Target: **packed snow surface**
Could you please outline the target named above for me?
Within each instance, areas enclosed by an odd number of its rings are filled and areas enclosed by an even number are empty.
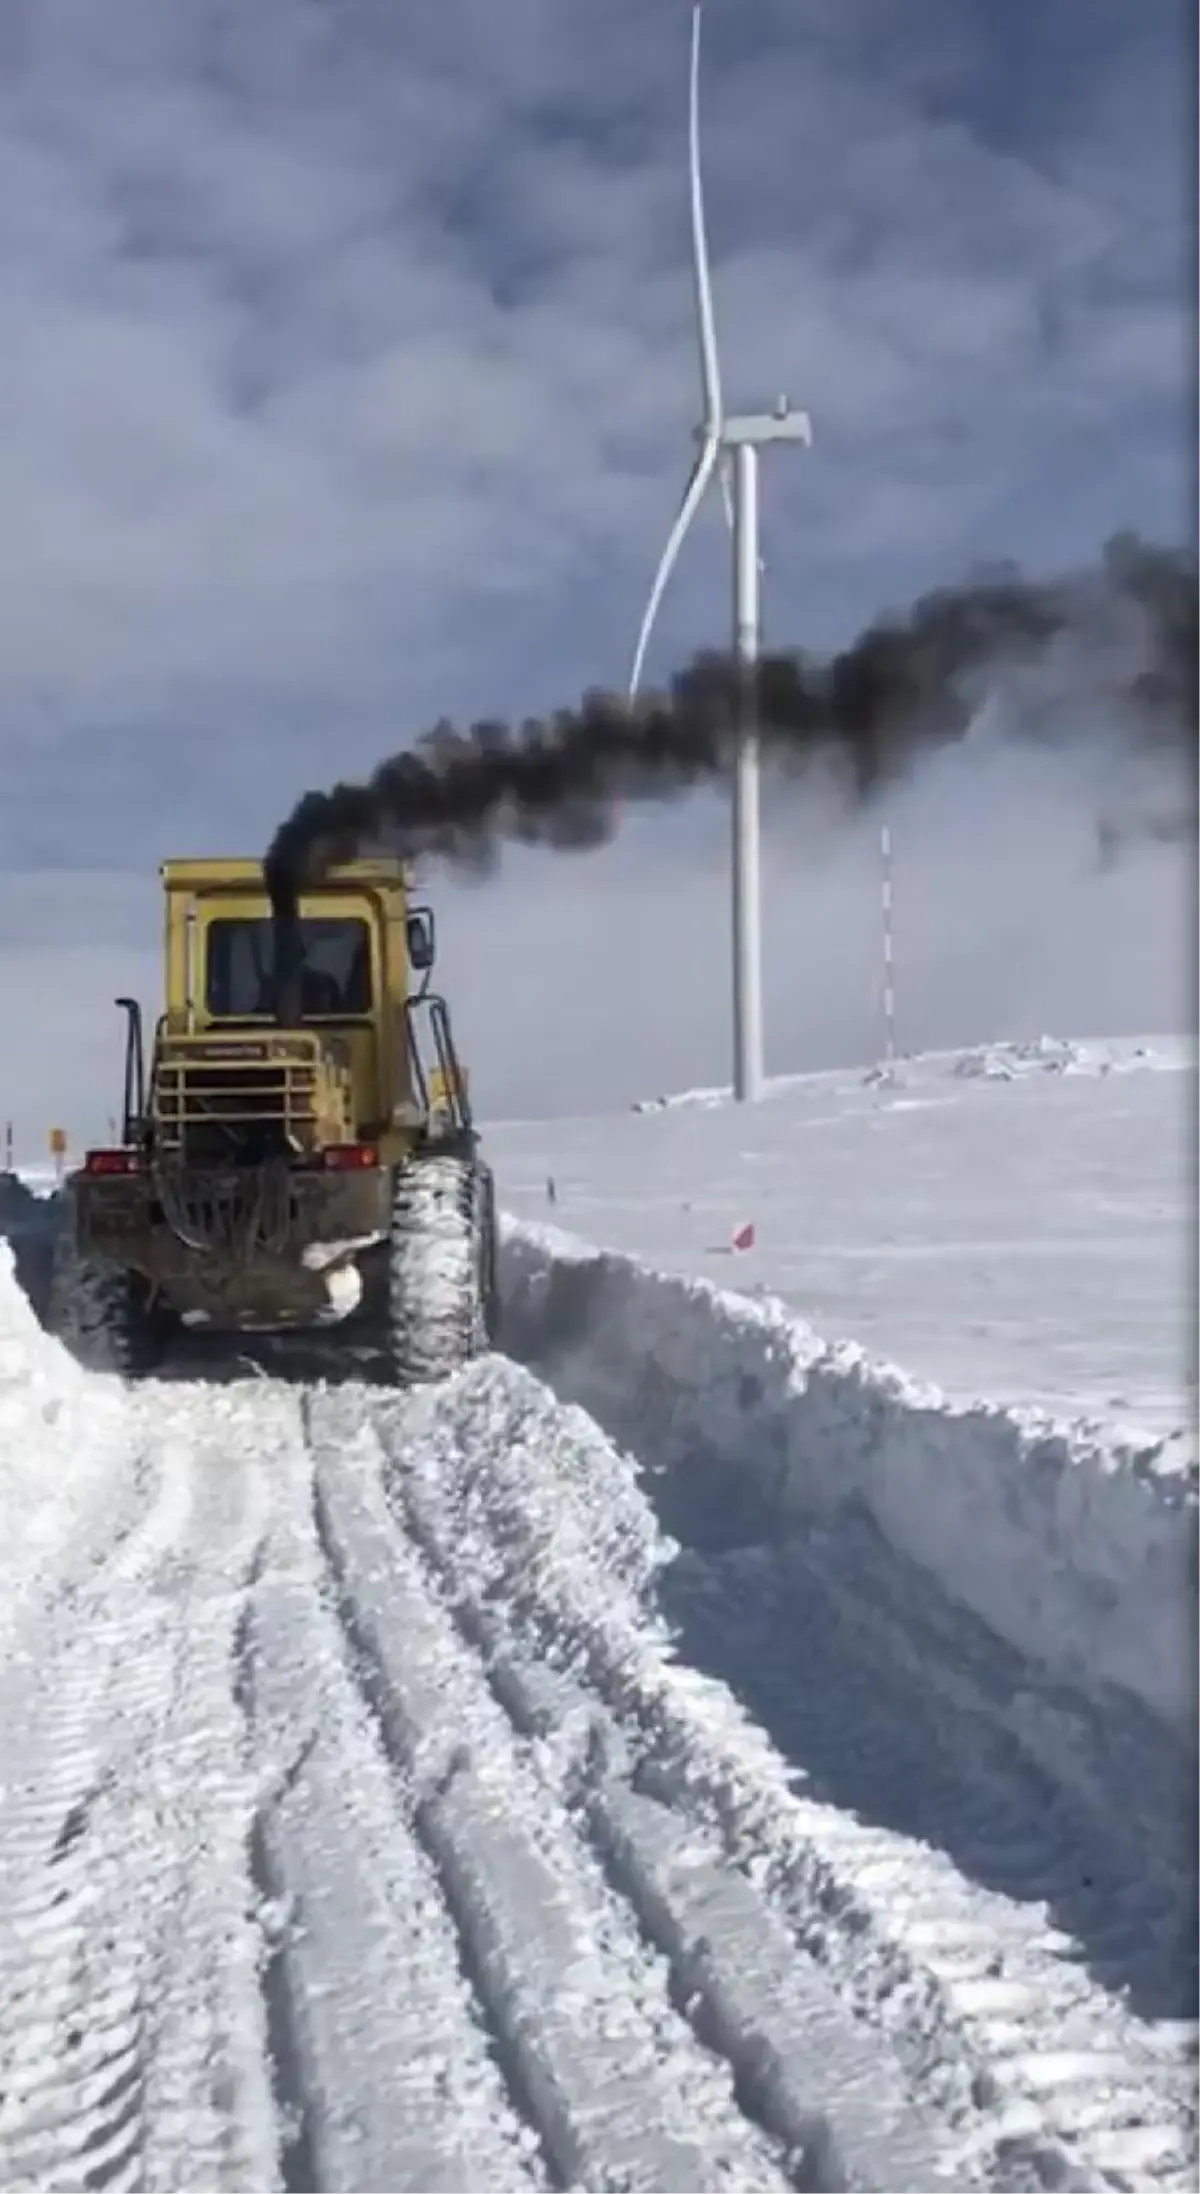
[[[156,1379],[128,1386],[105,1369],[85,1290],[50,1268],[59,1202],[0,1181],[0,1797],[0,2185],[18,2188],[1173,2188],[1195,2184],[1194,1768],[1185,1698],[1195,1488],[1166,1423],[1129,1436],[943,1393],[879,1362],[791,1287],[782,1305],[727,1291],[753,1264],[716,1256],[716,1220],[759,1217],[758,1277],[778,1288],[784,1211],[835,1207],[826,1166],[863,1178],[872,1143],[904,1143],[904,1096],[958,1122],[945,1163],[1006,1144],[981,1107],[1038,1089],[1022,1133],[1068,1089],[1181,1090],[1180,1074],[1072,1061],[1061,1074],[1025,1061],[1011,1078],[927,1062],[887,1092],[831,1082],[781,1092],[751,1124],[759,1153],[773,1107],[790,1161],[755,1215],[719,1149],[746,1121],[700,1101],[605,1125],[550,1128],[502,1253],[503,1349],[438,1389],[397,1397],[353,1373],[332,1344],[218,1359],[185,1342]],[[643,1212],[600,1203],[601,1171],[642,1136]],[[1145,1222],[1138,1285],[1178,1310],[1155,1256],[1180,1229],[1164,1185],[1158,1231]],[[668,1243],[668,1189],[687,1161],[710,1208]],[[512,1129],[494,1138],[507,1203],[537,1146]],[[1134,1347],[1118,1376],[1143,1425],[1171,1379],[1133,1379]],[[843,1155],[792,1169],[818,1139],[822,1102]],[[605,1249],[545,1227],[545,1174],[557,1171],[558,1219]],[[1138,1236],[1119,1166],[1107,1189]],[[1079,1162],[1082,1110],[1062,1142]]]

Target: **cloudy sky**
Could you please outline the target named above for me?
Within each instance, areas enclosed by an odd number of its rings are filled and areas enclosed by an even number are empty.
[[[442,714],[529,712],[623,678],[649,578],[688,462],[697,395],[684,178],[687,0],[4,0],[0,15],[0,1014],[0,1105],[27,1146],[53,1116],[88,1132],[112,1109],[119,1061],[114,991],[156,992],[156,861],[167,852],[257,851],[303,786],[365,769]],[[1190,534],[1190,31],[1179,0],[706,0],[704,115],[711,243],[728,397],[761,404],[783,387],[813,412],[815,448],[771,461],[764,479],[768,640],[823,646],[975,561],[1006,554],[1041,569],[1084,558],[1119,524],[1171,541]],[[724,820],[715,801],[639,823],[602,855],[518,859],[482,890],[437,882],[448,986],[484,1104],[504,1113],[597,1106],[724,1072],[727,1051]],[[896,803],[898,917],[907,1042],[1179,1020],[1181,857],[1143,849],[1105,878],[1090,858],[1090,787],[1029,761],[942,769]],[[770,1052],[777,1068],[871,1058],[877,1045],[875,839],[814,813],[774,819],[768,854]],[[727,631],[727,556],[718,507],[699,526],[666,603],[651,672]]]

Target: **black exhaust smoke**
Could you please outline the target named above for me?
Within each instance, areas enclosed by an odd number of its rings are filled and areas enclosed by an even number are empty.
[[[988,694],[1010,681],[1005,720],[1014,735],[1050,742],[1119,736],[1134,752],[1169,760],[1195,751],[1197,735],[1197,573],[1193,557],[1122,534],[1109,541],[1096,572],[1031,582],[1008,568],[921,599],[907,616],[880,618],[841,654],[825,660],[800,651],[764,657],[754,673],[754,697],[763,754],[791,776],[817,760],[833,764],[851,805],[860,805],[935,749],[963,738]],[[486,872],[505,841],[570,850],[598,845],[613,835],[627,803],[667,799],[719,779],[730,764],[739,698],[739,669],[728,656],[705,653],[673,678],[668,688],[633,701],[591,692],[577,706],[513,726],[484,720],[461,732],[444,722],[377,767],[369,780],[306,793],[273,838],[264,866],[275,915],[278,965],[288,965],[297,897],[333,865],[374,843],[409,857],[430,855]],[[1190,827],[1181,796],[1178,831]]]

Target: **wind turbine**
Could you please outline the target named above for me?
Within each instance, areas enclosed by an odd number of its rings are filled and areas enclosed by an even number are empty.
[[[695,435],[700,447],[653,583],[640,630],[630,680],[631,696],[639,690],[646,651],[662,599],[686,535],[715,476],[719,479],[733,541],[733,649],[741,671],[733,778],[732,850],[733,1089],[738,1102],[757,1102],[763,1085],[759,823],[759,751],[755,712],[754,669],[759,656],[761,559],[759,550],[758,449],[779,442],[812,445],[809,414],[792,409],[786,397],[780,397],[770,413],[725,415],[712,300],[699,145],[699,75],[702,8],[695,0],[692,15],[689,115],[689,156],[692,234],[704,418]]]

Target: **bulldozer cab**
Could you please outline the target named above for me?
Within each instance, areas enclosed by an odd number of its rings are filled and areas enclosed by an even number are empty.
[[[225,1120],[228,1142],[239,1103],[254,1083],[278,1085],[283,1139],[295,1150],[354,1140],[393,1147],[439,1124],[469,1128],[465,1080],[454,1053],[445,1004],[428,989],[435,949],[432,913],[410,903],[407,874],[398,860],[364,859],[340,866],[300,902],[296,962],[290,973],[286,1021],[281,1018],[271,911],[260,862],[248,860],[167,861],[160,866],[166,901],[164,1010],[156,1026],[147,1092],[136,1012],[131,1006],[126,1081],[126,1127],[149,1113],[159,1147],[182,1146],[190,1117],[198,1139],[205,1118]]]

